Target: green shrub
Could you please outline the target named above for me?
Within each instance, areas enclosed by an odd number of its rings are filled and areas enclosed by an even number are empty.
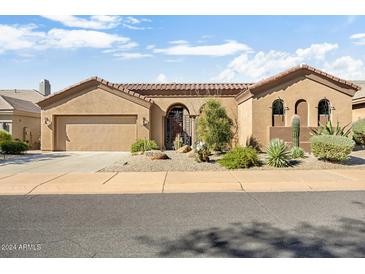
[[[2,152],[6,154],[20,154],[28,150],[29,148],[28,144],[25,143],[20,141],[5,141],[0,144]]]
[[[0,130],[0,143],[4,142],[5,141],[10,141],[12,140],[12,136],[7,132],[3,130]]]
[[[228,152],[224,155],[222,159],[219,160],[219,163],[223,166],[229,169],[246,168],[259,165],[259,161],[258,157],[257,152],[254,148],[249,146],[250,147],[237,147]]]
[[[352,140],[344,136],[328,135],[323,135],[321,136],[314,136],[310,138],[311,146],[311,150],[314,156],[320,159],[332,161],[342,161],[347,159],[353,148],[356,143]]]
[[[196,152],[196,156],[195,158],[197,162],[209,162],[209,159],[210,151],[206,143],[202,142],[203,141],[199,141],[194,144],[194,149]]]
[[[353,134],[353,138],[356,143],[356,144],[361,145],[365,145],[365,119],[363,119],[356,121],[352,126]]]
[[[231,128],[233,124],[232,120],[228,116],[224,107],[220,103],[219,101],[210,98],[204,106],[201,114],[199,118],[198,129],[198,138],[207,144],[210,149],[218,151],[221,150],[231,142],[232,137],[232,133]]]
[[[298,147],[292,147],[291,151],[290,149],[290,154],[292,159],[304,158],[304,150],[302,148]]]
[[[158,149],[158,147],[155,141],[154,140],[142,139],[138,139],[131,147],[131,151],[132,153],[141,152]]]
[[[283,140],[277,139],[273,139],[270,143],[266,149],[266,151],[268,158],[267,164],[274,167],[286,167],[290,165],[289,163],[290,157],[290,153],[287,146]]]

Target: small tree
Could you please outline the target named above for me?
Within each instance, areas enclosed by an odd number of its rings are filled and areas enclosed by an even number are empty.
[[[206,143],[211,149],[219,151],[223,149],[226,145],[230,143],[232,136],[231,128],[233,124],[232,120],[228,116],[224,108],[219,101],[210,98],[204,106],[200,118],[199,117],[198,132],[199,138]]]

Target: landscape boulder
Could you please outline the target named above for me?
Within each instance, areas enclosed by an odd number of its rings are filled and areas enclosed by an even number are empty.
[[[176,150],[176,152],[181,153],[187,153],[191,151],[192,149],[189,145],[185,145],[180,148]]]
[[[167,154],[166,154],[162,152],[154,154],[151,158],[153,160],[163,160],[170,159]]]
[[[153,160],[161,160],[170,159],[167,154],[161,151],[155,150],[151,151],[147,151],[145,152],[145,156],[149,157]]]

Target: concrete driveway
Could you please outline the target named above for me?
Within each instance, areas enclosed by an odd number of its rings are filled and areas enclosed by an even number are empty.
[[[9,174],[16,173],[57,173],[80,172],[96,172],[115,162],[125,158],[130,154],[127,152],[50,152],[44,153],[37,151],[12,159],[2,160],[0,162],[0,173],[5,173]]]

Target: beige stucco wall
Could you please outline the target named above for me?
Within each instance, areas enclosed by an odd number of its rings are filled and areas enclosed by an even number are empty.
[[[253,136],[252,135],[252,111],[253,99],[251,98],[238,105],[238,129],[239,143],[241,146],[245,146]]]
[[[19,113],[15,112],[12,118],[13,119],[12,126],[12,135],[14,139],[18,139],[23,141],[27,141],[24,138],[24,127],[28,128],[28,136],[25,138],[29,141],[30,149],[39,149],[41,135],[40,122],[40,114],[24,113]]]
[[[219,101],[226,110],[228,115],[233,121],[236,126],[237,122],[237,102],[234,97],[215,97],[211,96],[201,97],[184,97],[181,96],[177,97],[153,97],[154,104],[151,108],[151,139],[155,140],[160,147],[164,147],[164,119],[169,108],[174,105],[181,104],[185,106],[188,110],[191,116],[198,116],[200,112],[201,107],[210,99],[215,99]],[[237,126],[233,128],[233,131],[237,130]],[[193,131],[193,135],[195,134]]]
[[[355,122],[358,120],[363,119],[365,119],[365,103],[361,103],[363,104],[357,104],[352,106],[352,121]]]
[[[136,134],[134,131],[130,138],[150,138],[150,122],[149,124],[150,116],[149,108],[144,104],[136,102],[135,98],[129,98],[129,95],[125,95],[118,92],[115,93],[106,88],[101,85],[97,86],[91,87],[59,100],[53,104],[43,108],[41,115],[41,146],[42,150],[54,150],[54,146],[55,138],[52,137],[56,127],[55,119],[59,115],[136,115],[137,119]],[[51,123],[47,125],[45,122],[47,118]],[[95,137],[96,139],[99,133],[95,132]]]
[[[325,98],[329,100],[332,107],[334,107],[331,113],[331,119],[333,123],[337,123],[337,121],[343,126],[352,122],[352,97],[346,94],[340,92],[328,86],[308,78],[303,77],[298,79],[294,79],[288,83],[284,83],[260,93],[260,95],[256,95],[253,99],[252,111],[253,115],[253,136],[257,138],[262,145],[266,145],[269,141],[269,132],[268,128],[272,125],[272,109],[271,109],[273,101],[279,98],[284,101],[285,115],[285,126],[290,126],[292,116],[295,114],[295,104],[298,100],[303,99],[307,101],[308,105],[308,127],[315,127],[318,125],[317,116],[318,114],[317,109],[318,103],[320,100]]]

